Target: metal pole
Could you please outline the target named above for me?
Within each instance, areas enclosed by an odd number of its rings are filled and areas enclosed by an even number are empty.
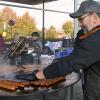
[[[12,25],[11,27],[11,40],[12,38]]]
[[[45,38],[44,27],[45,27],[44,24],[44,9],[43,11],[43,23],[42,34],[43,32],[42,37],[43,49],[44,52],[44,42]],[[44,8],[44,0],[43,1],[43,10]]]
[[[48,90],[45,90],[41,91],[41,92],[43,100],[51,100],[49,99]]]

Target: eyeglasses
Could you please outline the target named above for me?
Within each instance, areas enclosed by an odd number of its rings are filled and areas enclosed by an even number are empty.
[[[79,22],[83,22],[84,18],[86,18],[89,14],[86,15],[82,17],[79,17],[78,20]]]

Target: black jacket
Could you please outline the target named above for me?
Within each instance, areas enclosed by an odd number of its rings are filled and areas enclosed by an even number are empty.
[[[97,30],[96,32],[92,34],[88,37],[82,40],[81,41],[79,45],[78,44],[77,48],[75,48],[73,52],[70,56],[59,59],[57,62],[53,63],[46,68],[44,69],[44,73],[46,77],[47,78],[51,78],[60,76],[64,76],[72,72],[73,71],[79,72],[80,69],[84,69],[85,70],[91,68],[93,71],[94,72],[100,76],[100,66],[99,68],[100,63],[99,65],[100,59],[100,30]]]

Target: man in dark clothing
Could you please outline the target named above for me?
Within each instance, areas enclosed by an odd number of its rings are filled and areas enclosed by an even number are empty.
[[[9,46],[9,47],[6,52],[5,59],[6,57],[9,58],[10,62],[9,61],[10,65],[15,65],[16,63],[16,57],[18,57],[18,55],[17,54],[12,56],[11,54],[15,49],[15,47],[19,40],[20,35],[18,34],[20,33],[14,33],[14,34],[13,38],[14,36],[13,40],[12,40],[10,45]]]
[[[43,48],[42,42],[41,42],[39,33],[38,32],[34,32],[30,35],[33,36],[29,38],[29,43],[30,47],[34,47],[35,52],[37,53],[41,53]]]
[[[43,46],[41,41],[39,37],[39,33],[37,32],[33,32],[32,31],[31,36],[28,40],[28,45],[27,49],[30,49],[32,52],[24,54],[23,54],[21,58],[22,58],[21,61],[23,65],[26,64],[31,64],[35,63],[39,64],[40,62],[40,54],[41,56]],[[34,52],[35,55],[33,55]]]
[[[78,18],[78,20],[81,26],[85,27],[84,28],[87,32],[80,36],[79,37],[79,41],[73,52],[70,56],[62,58],[48,66],[44,69],[37,72],[36,75],[38,79],[51,78],[62,76],[65,76],[71,73],[72,72],[80,72],[80,69],[84,70],[84,74],[85,96],[85,100],[100,100],[100,4],[97,2],[92,0],[89,0],[82,2],[77,12],[71,14],[69,15],[73,18]]]
[[[21,55],[22,51],[24,48],[25,43],[26,39],[26,38],[22,36],[19,36],[15,37],[15,39],[11,42],[10,46],[7,50],[6,53],[5,58],[9,58],[10,62],[10,65],[14,65],[21,64]],[[17,33],[16,32],[16,34],[17,34]]]

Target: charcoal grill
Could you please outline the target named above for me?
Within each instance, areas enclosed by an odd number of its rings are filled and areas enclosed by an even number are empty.
[[[35,82],[22,81],[15,79],[14,75],[15,75],[22,72],[28,72],[28,73],[37,68],[38,67],[40,66],[36,65],[28,65],[26,66],[27,65],[19,67],[14,66],[8,67],[1,67],[4,69],[1,69],[0,74],[1,77],[0,84],[6,84],[6,82],[11,85],[12,83],[12,87],[14,83],[21,84],[17,86],[17,87],[10,90],[9,88],[5,88],[1,86],[0,91],[0,100],[56,100],[54,99],[61,100],[65,100],[65,90],[66,89],[70,88],[74,83],[78,81],[79,80],[75,80],[75,82],[69,86],[64,84],[66,84],[65,78],[63,77],[58,78],[54,79],[53,80],[53,82],[50,83],[50,80],[39,80],[40,82],[35,81]],[[8,76],[12,74],[13,74],[13,77],[6,77],[5,76],[4,72],[5,74],[6,72],[6,76]],[[68,99],[66,99],[66,100],[70,100]],[[54,80],[56,80],[55,82]]]

